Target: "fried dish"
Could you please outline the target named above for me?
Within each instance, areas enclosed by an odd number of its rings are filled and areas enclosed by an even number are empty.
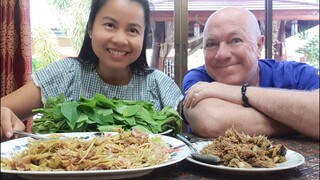
[[[276,163],[281,163],[287,161],[285,156],[287,150],[285,146],[280,144],[272,145],[272,142],[268,140],[266,136],[261,135],[252,137],[243,133],[238,133],[233,127],[225,132],[225,135],[212,140],[214,141],[203,148],[200,152],[204,154],[211,154],[215,156],[218,156],[221,160],[220,164],[225,166],[237,168],[270,168],[275,167]]]
[[[169,158],[171,150],[167,144],[159,137],[154,137],[150,138],[147,134],[138,133],[134,131],[130,132],[122,131],[115,135],[96,136],[91,139],[87,140],[79,138],[55,139],[51,140],[31,140],[28,144],[26,149],[16,154],[10,158],[1,158],[1,168],[10,170],[29,171],[75,171],[98,170],[109,170],[145,167],[163,163]]]

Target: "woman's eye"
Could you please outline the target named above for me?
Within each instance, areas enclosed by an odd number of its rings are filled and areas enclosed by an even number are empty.
[[[132,33],[136,33],[139,34],[139,31],[137,29],[133,28],[128,30],[130,31],[128,32]]]
[[[113,28],[114,28],[114,24],[112,23],[106,23],[104,24],[106,27]]]

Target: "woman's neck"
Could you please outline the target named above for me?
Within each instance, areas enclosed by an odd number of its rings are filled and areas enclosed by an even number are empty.
[[[132,73],[129,67],[126,69],[102,69],[98,67],[97,68],[97,72],[100,78],[105,82],[109,84],[118,86],[122,85],[126,85],[130,82],[132,77]]]

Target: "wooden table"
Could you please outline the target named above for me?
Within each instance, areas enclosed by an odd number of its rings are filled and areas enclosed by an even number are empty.
[[[203,180],[210,179],[257,179],[261,180],[288,179],[319,179],[319,141],[310,139],[303,136],[289,136],[291,137],[273,138],[269,138],[275,143],[281,143],[288,147],[288,149],[298,152],[304,156],[306,162],[300,166],[287,170],[280,171],[269,173],[252,175],[244,174],[232,174],[216,170],[206,167],[201,166],[197,164],[192,163],[187,160],[184,160],[178,163],[169,166],[156,169],[149,174],[138,178],[132,178],[132,180],[138,180],[142,179],[149,180],[164,180],[168,179],[185,180],[190,180],[199,179]],[[1,173],[1,179],[4,180],[8,179],[13,180],[23,180],[19,176],[13,175],[8,175]],[[202,139],[189,134],[188,135],[192,141],[197,141]]]

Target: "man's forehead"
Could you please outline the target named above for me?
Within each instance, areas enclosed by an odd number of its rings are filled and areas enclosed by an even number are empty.
[[[227,33],[232,34],[238,34],[242,32],[247,31],[245,23],[240,22],[235,20],[229,20],[231,19],[224,21],[217,21],[210,23],[208,23],[204,33],[208,35],[211,34],[223,34]]]

